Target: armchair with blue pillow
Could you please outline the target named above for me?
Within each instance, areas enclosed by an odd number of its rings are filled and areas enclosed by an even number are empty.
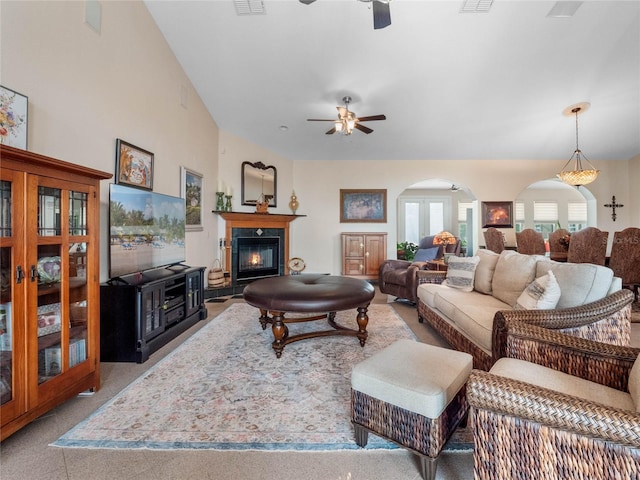
[[[435,260],[443,258],[445,252],[450,253],[459,254],[461,244],[460,239],[456,238],[456,242],[451,244],[439,245],[434,243],[436,235],[424,237],[419,243],[418,248],[412,261],[389,259],[385,260],[380,266],[379,271],[378,285],[381,292],[386,294],[393,295],[400,299],[405,299],[413,303],[417,303],[418,271],[427,269],[427,262],[431,260]]]

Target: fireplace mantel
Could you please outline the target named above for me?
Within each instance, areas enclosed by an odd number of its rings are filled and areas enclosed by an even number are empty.
[[[275,228],[284,230],[284,256],[285,274],[288,274],[287,260],[289,259],[289,226],[292,221],[305,215],[281,214],[266,214],[243,212],[223,212],[213,211],[213,213],[220,215],[225,221],[225,264],[227,269],[230,269],[232,260],[232,234],[234,228],[251,228],[255,229],[262,228]]]

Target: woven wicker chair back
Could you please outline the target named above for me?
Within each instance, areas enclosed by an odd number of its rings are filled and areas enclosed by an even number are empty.
[[[600,265],[605,265],[608,233],[595,227],[589,227],[574,233],[572,233],[568,253],[568,261],[574,263],[590,263]]]
[[[541,233],[531,229],[525,229],[522,231],[516,233],[517,249],[518,253],[533,255],[545,255],[546,251],[544,238]]]
[[[615,232],[611,252],[609,267],[614,271],[614,275],[621,278],[623,286],[630,288],[636,293],[640,284],[640,228],[630,227],[618,232]]]
[[[501,232],[497,229],[493,227],[489,227],[483,232],[484,236],[486,248],[495,252],[496,253],[501,253],[505,248],[504,242],[504,238]]]

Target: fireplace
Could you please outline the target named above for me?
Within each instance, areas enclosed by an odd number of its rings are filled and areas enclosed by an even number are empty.
[[[237,254],[234,259],[235,261],[234,269],[237,273],[236,277],[237,281],[253,280],[259,278],[274,276],[280,275],[280,237],[268,236],[270,237],[237,237]]]
[[[238,212],[217,212],[225,221],[225,264],[230,271],[231,289],[238,285],[242,286],[258,277],[257,273],[261,276],[285,275],[289,272],[286,264],[289,257],[289,223],[303,215],[267,214],[262,214]],[[239,238],[250,238],[254,240],[261,238],[265,239],[275,237],[279,240],[277,251],[277,258],[272,257],[273,268],[277,265],[277,272],[255,272],[255,268],[251,273],[246,272],[246,278],[239,278],[238,273],[239,262],[238,258],[239,250]]]

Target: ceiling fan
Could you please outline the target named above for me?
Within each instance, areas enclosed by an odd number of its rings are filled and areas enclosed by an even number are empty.
[[[355,112],[349,110],[349,104],[352,100],[350,96],[346,96],[342,99],[345,104],[345,107],[339,106],[337,107],[338,113],[338,120],[322,119],[307,119],[307,121],[323,121],[334,122],[334,127],[325,133],[330,135],[336,132],[341,132],[346,135],[350,135],[354,128],[359,130],[366,134],[373,133],[372,129],[361,124],[360,122],[374,121],[377,120],[386,120],[386,115],[377,115],[362,117],[357,117]]]
[[[391,24],[390,12],[389,3],[392,0],[358,0],[365,3],[371,3],[373,12],[374,29],[381,29],[386,27]],[[316,1],[314,0],[299,0],[302,4],[308,5]]]

